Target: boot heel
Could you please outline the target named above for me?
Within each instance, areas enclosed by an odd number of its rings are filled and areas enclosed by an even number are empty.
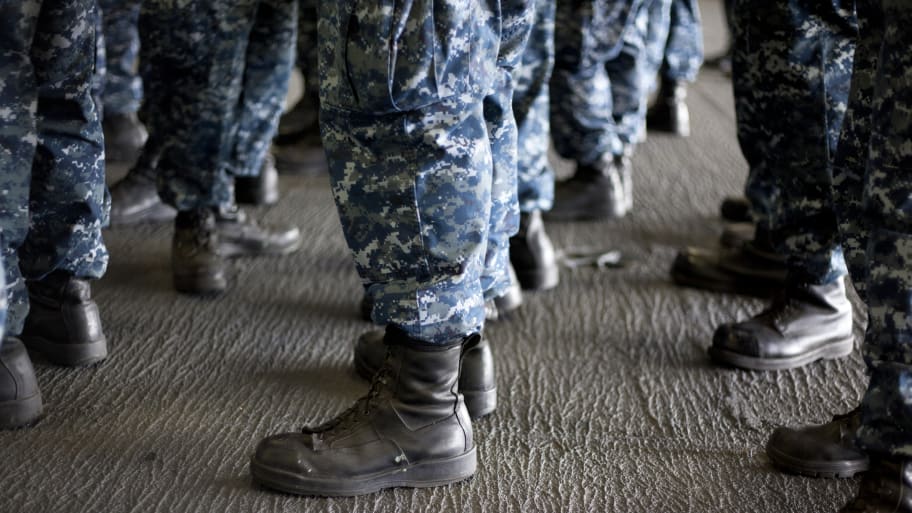
[[[42,416],[43,410],[42,398],[39,392],[33,396],[18,400],[8,401],[0,403],[0,429],[13,429],[27,426],[35,422]]]
[[[462,390],[460,391],[464,397],[465,404],[471,419],[475,420],[493,413],[497,405],[497,390],[495,388],[488,390]]]
[[[477,452],[474,448],[461,455],[452,458],[419,464],[409,468],[403,475],[412,475],[408,480],[399,484],[400,486],[417,487],[432,487],[455,483],[470,478],[477,470]]]
[[[39,352],[52,363],[59,365],[76,367],[92,365],[104,360],[108,356],[106,338],[83,344],[67,343],[56,343],[41,337],[30,337],[23,335],[22,340],[27,348]]]

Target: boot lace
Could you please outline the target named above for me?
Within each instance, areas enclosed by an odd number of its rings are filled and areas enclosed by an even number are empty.
[[[388,363],[391,355],[388,350],[383,364],[372,379],[368,393],[359,399],[350,407],[334,418],[324,423],[314,427],[303,427],[302,432],[306,434],[320,434],[332,431],[343,432],[347,430],[371,413],[373,404],[381,395],[386,388],[392,375],[392,370]]]

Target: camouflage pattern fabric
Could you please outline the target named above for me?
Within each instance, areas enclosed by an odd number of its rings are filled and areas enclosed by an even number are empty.
[[[6,325],[7,335],[19,335],[29,308],[24,278],[39,279],[56,270],[67,271],[80,278],[100,278],[106,269],[109,256],[102,241],[101,228],[106,221],[109,204],[104,178],[103,135],[92,91],[96,52],[96,21],[95,0],[27,0],[16,2],[0,2],[0,172],[0,232],[9,310]]]
[[[664,45],[663,60],[660,69],[661,76],[670,80],[694,82],[696,78],[703,61],[703,36],[699,8],[697,0],[671,0],[668,37]]]
[[[104,74],[103,99],[104,113],[125,114],[138,111],[143,97],[142,81],[138,73],[139,34],[137,29],[141,0],[98,0],[103,20],[104,53],[106,65]]]
[[[296,16],[295,2],[261,2],[249,37],[243,87],[241,110],[236,141],[229,167],[233,176],[254,176],[259,175],[265,155],[270,148],[287,95],[289,79],[295,60],[296,25],[294,21]]]
[[[535,5],[535,16],[528,42],[520,63],[513,71],[515,86],[513,97],[513,110],[518,132],[517,175],[519,206],[520,212],[544,211],[550,209],[553,203],[555,175],[548,160],[548,149],[550,145],[549,85],[554,63],[555,0],[536,0]]]
[[[5,327],[8,305],[7,294],[0,294],[0,348],[2,348],[3,343],[3,339],[6,333]],[[0,289],[5,290],[5,266],[4,268],[2,257],[0,257]]]
[[[394,9],[392,0],[377,2],[322,2],[319,6],[319,41],[321,129],[330,169],[331,183],[344,233],[360,275],[374,301],[373,321],[398,326],[414,338],[431,343],[449,343],[483,328],[485,287],[482,282],[492,231],[509,236],[515,228],[515,206],[496,205],[500,198],[515,197],[517,186],[499,179],[515,171],[515,152],[501,151],[495,160],[491,147],[516,139],[512,125],[509,69],[519,62],[532,19],[532,2],[491,2],[484,0],[419,1],[405,12]]]
[[[782,0],[740,0],[736,9],[733,67],[739,142],[751,168],[746,190],[763,223],[768,223],[776,250],[786,255],[791,279],[796,282],[820,284],[831,282],[846,272],[839,243],[832,194],[832,161],[848,97],[856,26],[853,6],[850,1]]]
[[[556,151],[562,156],[584,165],[594,164],[607,154],[619,155],[630,150],[638,139],[645,111],[642,105],[645,94],[642,87],[645,61],[644,54],[648,15],[641,1],[606,2],[602,0],[592,0],[583,2],[557,2],[556,31],[560,36],[555,39],[555,65],[550,85],[551,97],[550,111],[552,138]]]
[[[140,67],[146,94],[144,116],[150,136],[136,169],[154,170],[162,199],[180,210],[226,205],[233,202],[233,175],[249,175],[258,173],[265,152],[274,134],[288,85],[296,34],[297,2],[293,0],[189,1],[177,6],[170,0],[143,1],[139,23],[141,42]]]
[[[649,0],[648,7],[647,52],[649,63],[648,73],[644,78],[647,82],[650,91],[655,88],[657,75],[669,80],[694,82],[696,78],[703,60],[703,37],[697,0]]]
[[[912,34],[909,30],[912,15],[905,0],[858,0],[859,34],[849,112],[841,140],[835,173],[840,224],[855,283],[864,283],[860,290],[868,306],[869,319],[863,352],[870,374],[870,381],[862,402],[862,422],[858,433],[860,445],[872,454],[912,457],[912,304],[912,229],[910,225],[912,186],[912,80],[909,71],[912,67]]]
[[[511,73],[507,68],[498,67],[493,90],[483,101],[483,109],[489,141],[493,167],[490,198],[490,215],[488,227],[488,242],[485,252],[484,267],[481,277],[481,284],[484,300],[491,299],[505,295],[512,283],[509,274],[509,238],[519,230],[519,213],[517,171],[517,128],[512,108],[513,84]]]

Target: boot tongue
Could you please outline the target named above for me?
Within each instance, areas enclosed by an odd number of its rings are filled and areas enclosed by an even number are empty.
[[[373,403],[386,391],[391,374],[391,370],[388,364],[390,355],[388,350],[384,363],[373,377],[369,391],[364,397],[360,398],[349,408],[333,419],[314,427],[304,426],[301,433],[313,435],[314,440],[320,439],[322,444],[323,435],[332,432],[343,432],[356,423],[369,413]]]

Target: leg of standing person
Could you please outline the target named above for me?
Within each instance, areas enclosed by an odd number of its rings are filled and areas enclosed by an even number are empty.
[[[102,16],[105,60],[106,64],[103,76],[103,125],[105,137],[105,153],[107,162],[131,163],[136,160],[149,134],[137,116],[143,96],[142,81],[138,72],[139,37],[137,27],[141,0],[97,0]]]
[[[333,189],[346,239],[354,254],[358,270],[375,300],[374,319],[386,324],[387,359],[374,378],[370,394],[345,413],[325,425],[295,433],[271,436],[259,444],[251,466],[255,481],[293,494],[356,495],[392,486],[429,486],[459,481],[475,473],[476,460],[470,420],[458,387],[460,354],[478,346],[484,321],[484,290],[482,283],[491,217],[493,158],[484,103],[502,72],[519,58],[531,19],[531,5],[521,2],[495,10],[489,3],[471,0],[420,3],[408,13],[359,4],[351,12],[329,1],[320,5],[321,124],[329,160]],[[447,59],[441,62],[419,41],[437,37],[442,26],[446,32],[436,42],[445,46]],[[390,46],[375,43],[400,26],[396,53],[390,54]]]
[[[257,25],[265,22],[256,15],[260,7],[284,10],[285,32],[274,26],[270,28],[274,37],[290,41],[284,34],[294,33],[296,3],[282,0],[268,1],[251,0],[237,4],[192,2],[175,10],[168,2],[144,1],[139,23],[142,42],[141,68],[146,89],[146,118],[151,136],[137,165],[154,167],[161,198],[178,211],[172,255],[175,288],[181,291],[196,293],[219,292],[226,288],[223,257],[293,251],[301,241],[296,228],[269,230],[262,228],[233,207],[233,173],[239,168],[235,162],[240,124],[243,117],[248,66],[252,64],[248,50],[251,34],[257,34]],[[238,239],[270,242],[267,246],[256,248]],[[274,73],[287,75],[287,70],[273,69]],[[264,136],[271,137],[274,126]],[[223,235],[225,226],[232,228]]]
[[[787,369],[805,365],[819,359],[843,357],[853,351],[852,310],[846,294],[845,267],[839,242],[832,196],[832,162],[848,96],[856,27],[853,10],[838,3],[823,5],[803,0],[782,0],[774,2],[743,0],[736,9],[738,30],[744,37],[736,41],[734,66],[746,65],[735,73],[748,73],[753,86],[747,99],[736,97],[740,141],[755,180],[759,173],[768,173],[778,192],[769,206],[770,236],[778,253],[786,255],[787,275],[784,290],[765,311],[749,320],[718,326],[709,353],[719,363],[757,370]],[[776,62],[788,62],[790,66],[770,66]]]
[[[297,66],[303,76],[304,90],[301,99],[281,119],[275,141],[276,166],[280,172],[292,174],[326,172],[326,161],[320,137],[318,116],[319,108],[319,81],[317,57],[317,0],[300,0],[297,51]]]
[[[550,85],[551,93],[550,113],[552,137],[555,149],[562,157],[575,161],[578,166],[572,179],[556,184],[554,205],[545,218],[556,220],[597,219],[621,217],[628,211],[632,199],[626,195],[631,190],[617,164],[623,160],[628,149],[622,142],[618,118],[620,111],[614,107],[615,87],[610,76],[640,77],[636,69],[630,66],[636,62],[632,55],[622,56],[626,38],[637,38],[639,31],[632,29],[640,12],[641,2],[634,0],[603,5],[599,2],[557,2],[556,29],[562,36],[555,39],[555,66]],[[630,78],[629,82],[637,86],[639,78]],[[637,41],[627,39],[635,47]]]
[[[647,114],[647,126],[651,129],[668,132],[685,137],[690,134],[690,117],[686,102],[687,84],[695,82],[703,60],[703,37],[699,9],[697,0],[671,0],[668,35],[662,47],[662,60],[658,70],[660,81],[656,101]]]
[[[91,299],[89,280],[100,278],[106,269],[108,256],[100,235],[109,204],[104,183],[103,137],[93,91],[96,50],[96,6],[94,0],[57,0],[4,6],[1,19],[6,20],[2,58],[4,79],[0,94],[10,129],[0,137],[0,149],[4,154],[0,220],[3,224],[3,257],[6,273],[8,311],[1,359],[14,358],[18,385],[31,396],[8,398],[15,414],[1,421],[6,428],[31,422],[41,413],[41,402],[34,375],[17,339],[21,337],[30,349],[40,351],[53,363],[75,366],[95,363],[107,357],[107,347],[95,303]],[[24,416],[21,401],[29,404]]]
[[[519,232],[510,239],[510,260],[523,290],[546,290],[555,287],[559,280],[559,269],[553,246],[544,226],[541,213],[550,210],[553,204],[555,175],[548,158],[550,140],[549,97],[550,93],[549,84],[554,64],[555,0],[537,0],[535,6],[535,20],[520,65],[513,70],[515,89],[513,99],[513,110],[517,126],[518,155],[517,167],[518,196],[520,215]]]

